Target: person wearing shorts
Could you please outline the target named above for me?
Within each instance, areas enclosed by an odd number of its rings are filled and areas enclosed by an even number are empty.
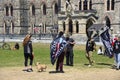
[[[93,38],[89,38],[87,41],[86,46],[86,58],[88,59],[89,63],[88,67],[89,65],[90,67],[93,63],[94,62],[92,58],[92,54],[95,49],[96,51],[96,45]]]

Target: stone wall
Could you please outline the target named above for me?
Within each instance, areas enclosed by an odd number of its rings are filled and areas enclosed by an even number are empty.
[[[0,3],[0,34],[5,34],[5,32],[4,23],[8,21],[12,22],[14,25],[14,29],[13,27],[9,27],[9,29],[13,28],[14,33],[9,33],[12,34],[22,34],[33,33],[34,35],[34,31],[33,29],[34,27],[38,27],[42,33],[51,33],[51,30],[55,24],[56,25],[58,26],[58,31],[63,31],[63,22],[65,22],[65,25],[67,29],[65,32],[69,32],[69,18],[72,20],[73,34],[75,38],[76,35],[76,39],[78,35],[87,39],[86,33],[86,29],[90,26],[85,26],[87,25],[89,20],[94,24],[94,23],[101,24],[105,24],[106,21],[105,18],[108,17],[110,21],[111,26],[113,30],[113,35],[120,33],[120,8],[118,7],[120,3],[120,0],[114,0],[115,2],[115,6],[114,10],[106,11],[106,1],[108,0],[92,0],[92,10],[84,11],[82,10],[81,12],[79,9],[79,0],[70,0],[72,5],[73,10],[72,13],[71,17],[69,17],[67,16],[66,9],[66,5],[65,1],[67,0],[1,0]],[[5,13],[5,5],[9,5],[12,4],[13,8],[13,16],[11,16],[6,18]],[[31,13],[30,8],[31,4],[34,4],[35,8],[35,16],[32,16]],[[46,7],[46,15],[43,14],[43,5],[47,6]],[[55,4],[57,4],[58,10],[58,14],[55,14]],[[78,22],[78,32],[76,32],[76,22]],[[6,25],[11,25],[6,23]],[[85,0],[81,0],[83,1]],[[9,31],[11,31],[10,29]],[[9,19],[11,20],[8,20]],[[39,32],[38,33],[39,35]]]

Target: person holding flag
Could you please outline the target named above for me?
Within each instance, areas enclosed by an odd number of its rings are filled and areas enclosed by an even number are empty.
[[[65,52],[66,47],[67,43],[64,36],[62,35],[64,34],[61,30],[58,35],[52,42],[50,46],[50,52],[51,62],[53,66],[55,62],[56,62],[56,72],[59,72],[64,73],[63,68],[63,64]],[[57,60],[57,63],[56,61]]]

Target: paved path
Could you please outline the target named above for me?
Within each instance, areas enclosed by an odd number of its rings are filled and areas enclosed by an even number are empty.
[[[48,38],[49,39],[44,39],[44,38],[40,40],[38,39],[32,38],[33,43],[34,42],[47,43],[51,43],[52,41],[52,39]],[[8,42],[22,42],[24,38],[22,38],[16,39],[18,38],[14,39],[6,38],[5,41]],[[76,44],[81,44],[85,45],[87,43],[85,42],[76,41]],[[97,45],[104,45],[100,42],[96,42]],[[4,40],[0,38],[0,42],[2,42]]]
[[[49,66],[45,72],[37,72],[35,68],[34,67],[34,72],[24,72],[22,71],[22,67],[8,67],[6,68],[0,68],[0,80],[120,80],[120,71],[118,71],[111,69],[106,68],[102,69],[94,68],[83,69],[79,69],[72,67],[70,68],[68,67],[64,69],[65,71],[65,73],[51,73],[50,75],[49,71],[54,70],[54,68],[49,68]]]

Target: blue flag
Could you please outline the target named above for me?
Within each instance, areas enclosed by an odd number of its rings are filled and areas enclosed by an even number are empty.
[[[50,47],[50,51],[51,63],[54,65],[55,62],[58,57],[64,50],[67,44],[66,39],[65,41],[64,37],[59,37],[61,38],[57,38],[51,42]]]
[[[105,51],[109,57],[110,58],[114,57],[113,56],[113,51],[112,44],[111,44],[109,31],[108,30],[110,29],[106,29],[103,33],[101,33],[100,37],[101,35],[101,39],[105,48]]]

